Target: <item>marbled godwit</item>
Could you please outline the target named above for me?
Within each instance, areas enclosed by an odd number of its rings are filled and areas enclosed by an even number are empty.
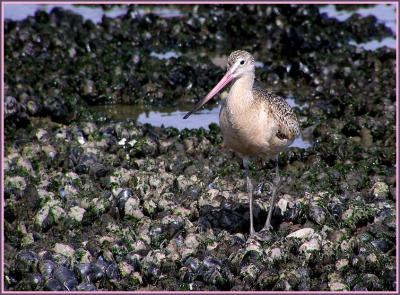
[[[185,115],[184,119],[188,118],[191,114],[199,109],[220,91],[230,82],[234,81],[227,97],[221,107],[219,118],[221,131],[223,136],[225,145],[240,155],[245,169],[250,211],[250,235],[255,234],[253,222],[253,189],[249,173],[249,157],[260,156],[268,158],[278,157],[279,153],[289,146],[300,133],[299,125],[295,115],[290,107],[284,99],[266,90],[254,86],[255,70],[255,61],[251,54],[245,51],[238,50],[230,54],[227,64],[227,72],[217,85],[211,90],[205,98],[198,102],[194,109]],[[272,199],[264,229],[269,230],[271,226],[271,217],[280,180],[279,171],[277,161],[275,184],[272,191]]]

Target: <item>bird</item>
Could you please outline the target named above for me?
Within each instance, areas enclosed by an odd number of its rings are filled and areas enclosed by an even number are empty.
[[[254,157],[261,157],[265,159],[276,159],[276,174],[272,190],[271,203],[263,230],[271,231],[271,219],[277,192],[281,179],[279,174],[278,155],[290,145],[300,133],[300,129],[298,119],[286,100],[270,91],[255,85],[255,59],[249,52],[242,50],[236,50],[229,55],[227,62],[227,70],[224,76],[210,92],[194,106],[195,107],[182,118],[186,119],[198,110],[226,86],[231,83],[228,95],[222,102],[219,117],[220,128],[225,146],[232,150],[241,157],[245,171],[247,192],[249,200],[250,230],[250,236],[255,235],[253,216],[253,187],[249,173],[249,167],[250,159]]]

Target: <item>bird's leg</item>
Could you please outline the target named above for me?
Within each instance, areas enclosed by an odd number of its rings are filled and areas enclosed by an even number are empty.
[[[265,224],[264,229],[268,230],[272,228],[271,223],[272,212],[273,212],[275,201],[278,189],[279,188],[281,179],[279,174],[278,155],[276,158],[276,175],[273,188],[272,191],[272,198],[268,214],[267,219]]]
[[[254,235],[255,233],[253,222],[253,189],[250,177],[249,176],[249,159],[246,157],[243,158],[243,163],[245,170],[246,178],[247,190],[249,198],[249,202],[250,222],[250,235]]]

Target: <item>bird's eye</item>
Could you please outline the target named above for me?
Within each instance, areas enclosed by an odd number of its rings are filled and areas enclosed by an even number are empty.
[[[246,62],[243,60],[241,60],[240,63],[242,65]]]

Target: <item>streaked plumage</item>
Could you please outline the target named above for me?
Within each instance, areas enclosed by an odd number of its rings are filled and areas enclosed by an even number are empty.
[[[227,62],[227,71],[225,75],[203,100],[198,103],[192,111],[185,115],[184,119],[197,110],[215,95],[230,82],[233,81],[228,96],[222,104],[220,112],[220,125],[225,145],[241,156],[246,170],[247,188],[249,194],[250,212],[250,233],[254,234],[252,207],[252,186],[249,176],[248,165],[249,157],[258,156],[270,158],[276,157],[279,153],[289,146],[300,133],[299,123],[292,109],[284,99],[268,91],[254,85],[255,61],[251,54],[245,51],[239,50],[231,53]],[[269,230],[272,210],[276,194],[276,188],[274,188],[270,209],[265,227]]]
[[[282,98],[268,91],[258,87],[253,87],[251,93],[252,99],[248,101],[241,99],[240,103],[233,102],[229,105],[228,100],[234,100],[234,96],[229,96],[222,104],[220,112],[220,124],[226,146],[237,152],[243,156],[260,156],[268,158],[273,158],[280,152],[293,142],[300,132],[298,122],[295,114],[286,101]],[[248,102],[248,106],[244,105]]]

